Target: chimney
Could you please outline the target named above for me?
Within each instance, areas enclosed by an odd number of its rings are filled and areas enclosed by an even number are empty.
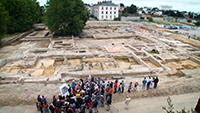
[[[109,2],[112,3],[112,1]]]

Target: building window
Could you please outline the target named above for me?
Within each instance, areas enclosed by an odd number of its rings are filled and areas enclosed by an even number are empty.
[[[103,10],[102,13],[103,15]]]
[[[116,18],[116,16],[113,17]]]
[[[116,10],[116,7],[114,7],[114,10]]]
[[[110,16],[110,19],[112,19],[112,16]]]
[[[110,11],[110,14],[112,14],[112,11]]]
[[[116,11],[114,11],[114,14],[116,14]]]
[[[104,17],[105,16],[102,16],[102,20]]]
[[[108,7],[106,7],[106,10],[108,10]]]
[[[105,7],[102,7],[102,11],[104,8]]]
[[[110,7],[110,10],[112,10],[112,7]]]
[[[107,10],[106,13],[107,14],[108,14]]]
[[[109,16],[106,16],[106,20],[108,17]]]

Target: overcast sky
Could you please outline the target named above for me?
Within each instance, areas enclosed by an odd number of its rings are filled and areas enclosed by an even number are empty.
[[[158,7],[158,9],[160,5],[167,5],[172,6],[172,9],[182,11],[189,11],[198,13],[199,12],[200,14],[200,0],[112,0],[113,3],[117,4],[122,3],[126,6],[130,6],[132,4],[137,5],[135,6],[139,7],[137,6],[142,7],[146,6],[151,7]],[[87,3],[91,4],[91,3],[95,4],[99,1],[91,0],[81,0],[85,3]],[[46,2],[46,0],[36,0],[40,2],[40,5],[44,5]],[[98,0],[101,1],[103,0]]]

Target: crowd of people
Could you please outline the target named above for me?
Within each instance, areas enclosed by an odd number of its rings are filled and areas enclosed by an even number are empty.
[[[108,112],[110,110],[110,106],[112,102],[112,95],[117,93],[122,94],[120,93],[124,93],[125,87],[125,83],[122,79],[119,83],[119,78],[116,78],[112,81],[108,81],[106,85],[105,80],[101,80],[101,78],[93,77],[89,76],[84,82],[82,78],[76,82],[73,80],[71,84],[68,84],[68,89],[69,95],[63,96],[59,93],[58,97],[54,96],[52,98],[52,102],[48,105],[46,97],[42,95],[42,97],[38,94],[37,101],[36,105],[39,112],[44,113],[42,112],[49,113],[50,110],[51,112],[52,113],[62,113],[60,112],[67,113],[76,113],[74,112],[81,113],[85,113],[87,108],[89,112],[90,113],[97,113],[98,111],[98,107],[104,107],[104,103],[107,107]],[[152,81],[150,76],[147,82],[146,77],[145,77],[143,81],[142,89],[146,89],[144,88],[147,87],[147,90],[152,88],[156,88],[159,80],[157,76],[155,79],[154,77]],[[130,93],[132,89],[136,90],[139,84],[136,80],[134,87],[133,88],[132,83],[131,81],[129,85],[127,91]],[[127,95],[126,102],[125,100],[126,109],[128,109],[128,104],[130,103],[130,99]],[[153,87],[151,86],[154,85]]]

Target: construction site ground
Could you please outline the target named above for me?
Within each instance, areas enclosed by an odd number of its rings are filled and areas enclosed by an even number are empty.
[[[124,80],[125,82],[125,93],[121,94],[113,94],[113,106],[119,109],[120,112],[126,112],[130,113],[134,112],[139,113],[164,113],[164,111],[160,108],[167,105],[167,96],[171,96],[176,109],[178,110],[184,107],[188,109],[195,106],[200,94],[200,65],[198,62],[194,62],[188,58],[191,54],[188,54],[194,52],[198,53],[200,48],[200,43],[198,40],[190,39],[181,35],[170,33],[170,35],[165,37],[155,33],[158,38],[163,37],[159,40],[155,40],[157,39],[151,35],[155,34],[138,29],[141,24],[129,22],[121,22],[105,21],[99,22],[93,21],[95,22],[89,22],[90,28],[85,28],[84,33],[82,38],[75,37],[75,45],[70,45],[66,47],[71,40],[69,39],[64,39],[64,43],[58,42],[63,39],[50,39],[46,40],[48,37],[44,36],[42,41],[35,40],[42,37],[40,33],[34,37],[30,35],[24,38],[18,42],[14,42],[0,49],[0,57],[1,61],[8,58],[14,58],[7,60],[12,62],[7,63],[1,67],[0,94],[0,113],[8,113],[6,112],[36,113],[35,103],[37,95],[44,95],[47,99],[48,103],[52,102],[52,96],[60,94],[59,86],[60,86],[64,83],[63,81],[68,80],[67,83],[70,84],[72,79],[77,80],[82,77],[72,76],[68,76],[65,72],[71,73],[75,75],[81,71],[70,72],[68,68],[64,67],[64,61],[60,62],[59,59],[53,60],[49,58],[41,59],[37,56],[44,57],[49,55],[51,56],[55,55],[62,56],[82,52],[86,54],[89,53],[93,53],[91,57],[86,59],[85,66],[82,73],[91,72],[107,71],[120,72],[120,74],[115,75],[115,74],[110,75],[109,73],[101,78],[107,81],[114,81],[113,77],[120,77],[119,81]],[[138,57],[136,58],[141,58],[147,66],[139,64],[134,57],[124,59],[112,57],[112,53],[122,55],[126,54],[131,51],[123,49],[122,46],[125,48],[124,44],[135,45],[132,49]],[[159,76],[159,81],[157,89],[142,90],[142,83],[143,77],[147,77],[150,76]],[[149,58],[155,59],[148,49],[157,45],[160,50],[165,54],[158,54],[167,60],[167,64],[159,61],[155,62],[163,65],[159,66],[154,63]],[[23,80],[29,80],[29,82],[19,82],[19,80],[6,79],[6,75],[10,75],[23,74],[25,73],[31,73],[31,77]],[[74,65],[81,65],[84,59],[78,58],[75,54],[73,58],[67,58],[67,64]],[[121,75],[121,69],[127,70],[123,72],[135,71],[137,69],[141,71],[148,68],[147,73],[142,73],[134,75],[131,74]],[[127,91],[129,82],[134,82],[138,81],[139,85],[137,89],[133,89],[130,94]],[[126,111],[124,108],[124,100],[128,94],[132,100],[130,105],[130,109]],[[33,67],[27,68],[21,67],[18,65],[28,62],[32,62],[32,60],[37,61]],[[51,80],[52,78],[58,80],[58,82],[46,83],[47,78]],[[94,68],[90,70],[88,69],[89,61],[93,62]],[[103,61],[108,67],[104,67],[98,64],[98,60]],[[105,25],[99,29],[101,32],[95,29],[92,31],[93,27],[99,27],[99,26],[95,24]],[[63,70],[63,77],[60,81],[58,74]],[[119,26],[124,24],[124,28],[115,29],[115,26]],[[124,37],[115,36],[114,34],[119,35],[118,32],[122,33]],[[163,66],[171,67],[171,71],[165,71],[168,69]],[[45,82],[39,82],[35,79],[41,80],[41,77]],[[176,73],[179,72],[184,72],[184,76]],[[181,61],[176,61],[176,55],[176,54]],[[107,29],[111,25],[106,25],[111,23],[113,28]],[[200,54],[192,54],[198,58]],[[107,37],[110,31],[111,33],[110,38]],[[137,26],[125,29],[128,26]],[[164,44],[167,48],[162,49]],[[175,46],[171,46],[171,44],[178,44]],[[127,63],[127,59],[132,61]],[[144,35],[144,37],[137,36],[139,35]],[[47,67],[43,70],[42,66]],[[104,113],[106,110],[101,108]],[[181,44],[175,41],[183,42]],[[191,45],[197,48],[189,47]],[[116,62],[119,66],[114,65]],[[61,49],[56,48],[62,46]],[[85,75],[83,79],[87,79]],[[40,48],[44,49],[41,52]],[[115,48],[118,48],[116,53]],[[30,59],[27,58],[30,54]],[[174,53],[174,54],[167,53],[169,52]],[[98,54],[95,57],[94,54]],[[111,56],[105,56],[109,54]],[[107,62],[108,59],[111,62]],[[148,70],[154,70],[155,72]],[[19,60],[13,59],[18,58]],[[94,32],[94,34],[89,32]],[[163,43],[166,39],[167,41]],[[38,60],[33,59],[38,58]]]

